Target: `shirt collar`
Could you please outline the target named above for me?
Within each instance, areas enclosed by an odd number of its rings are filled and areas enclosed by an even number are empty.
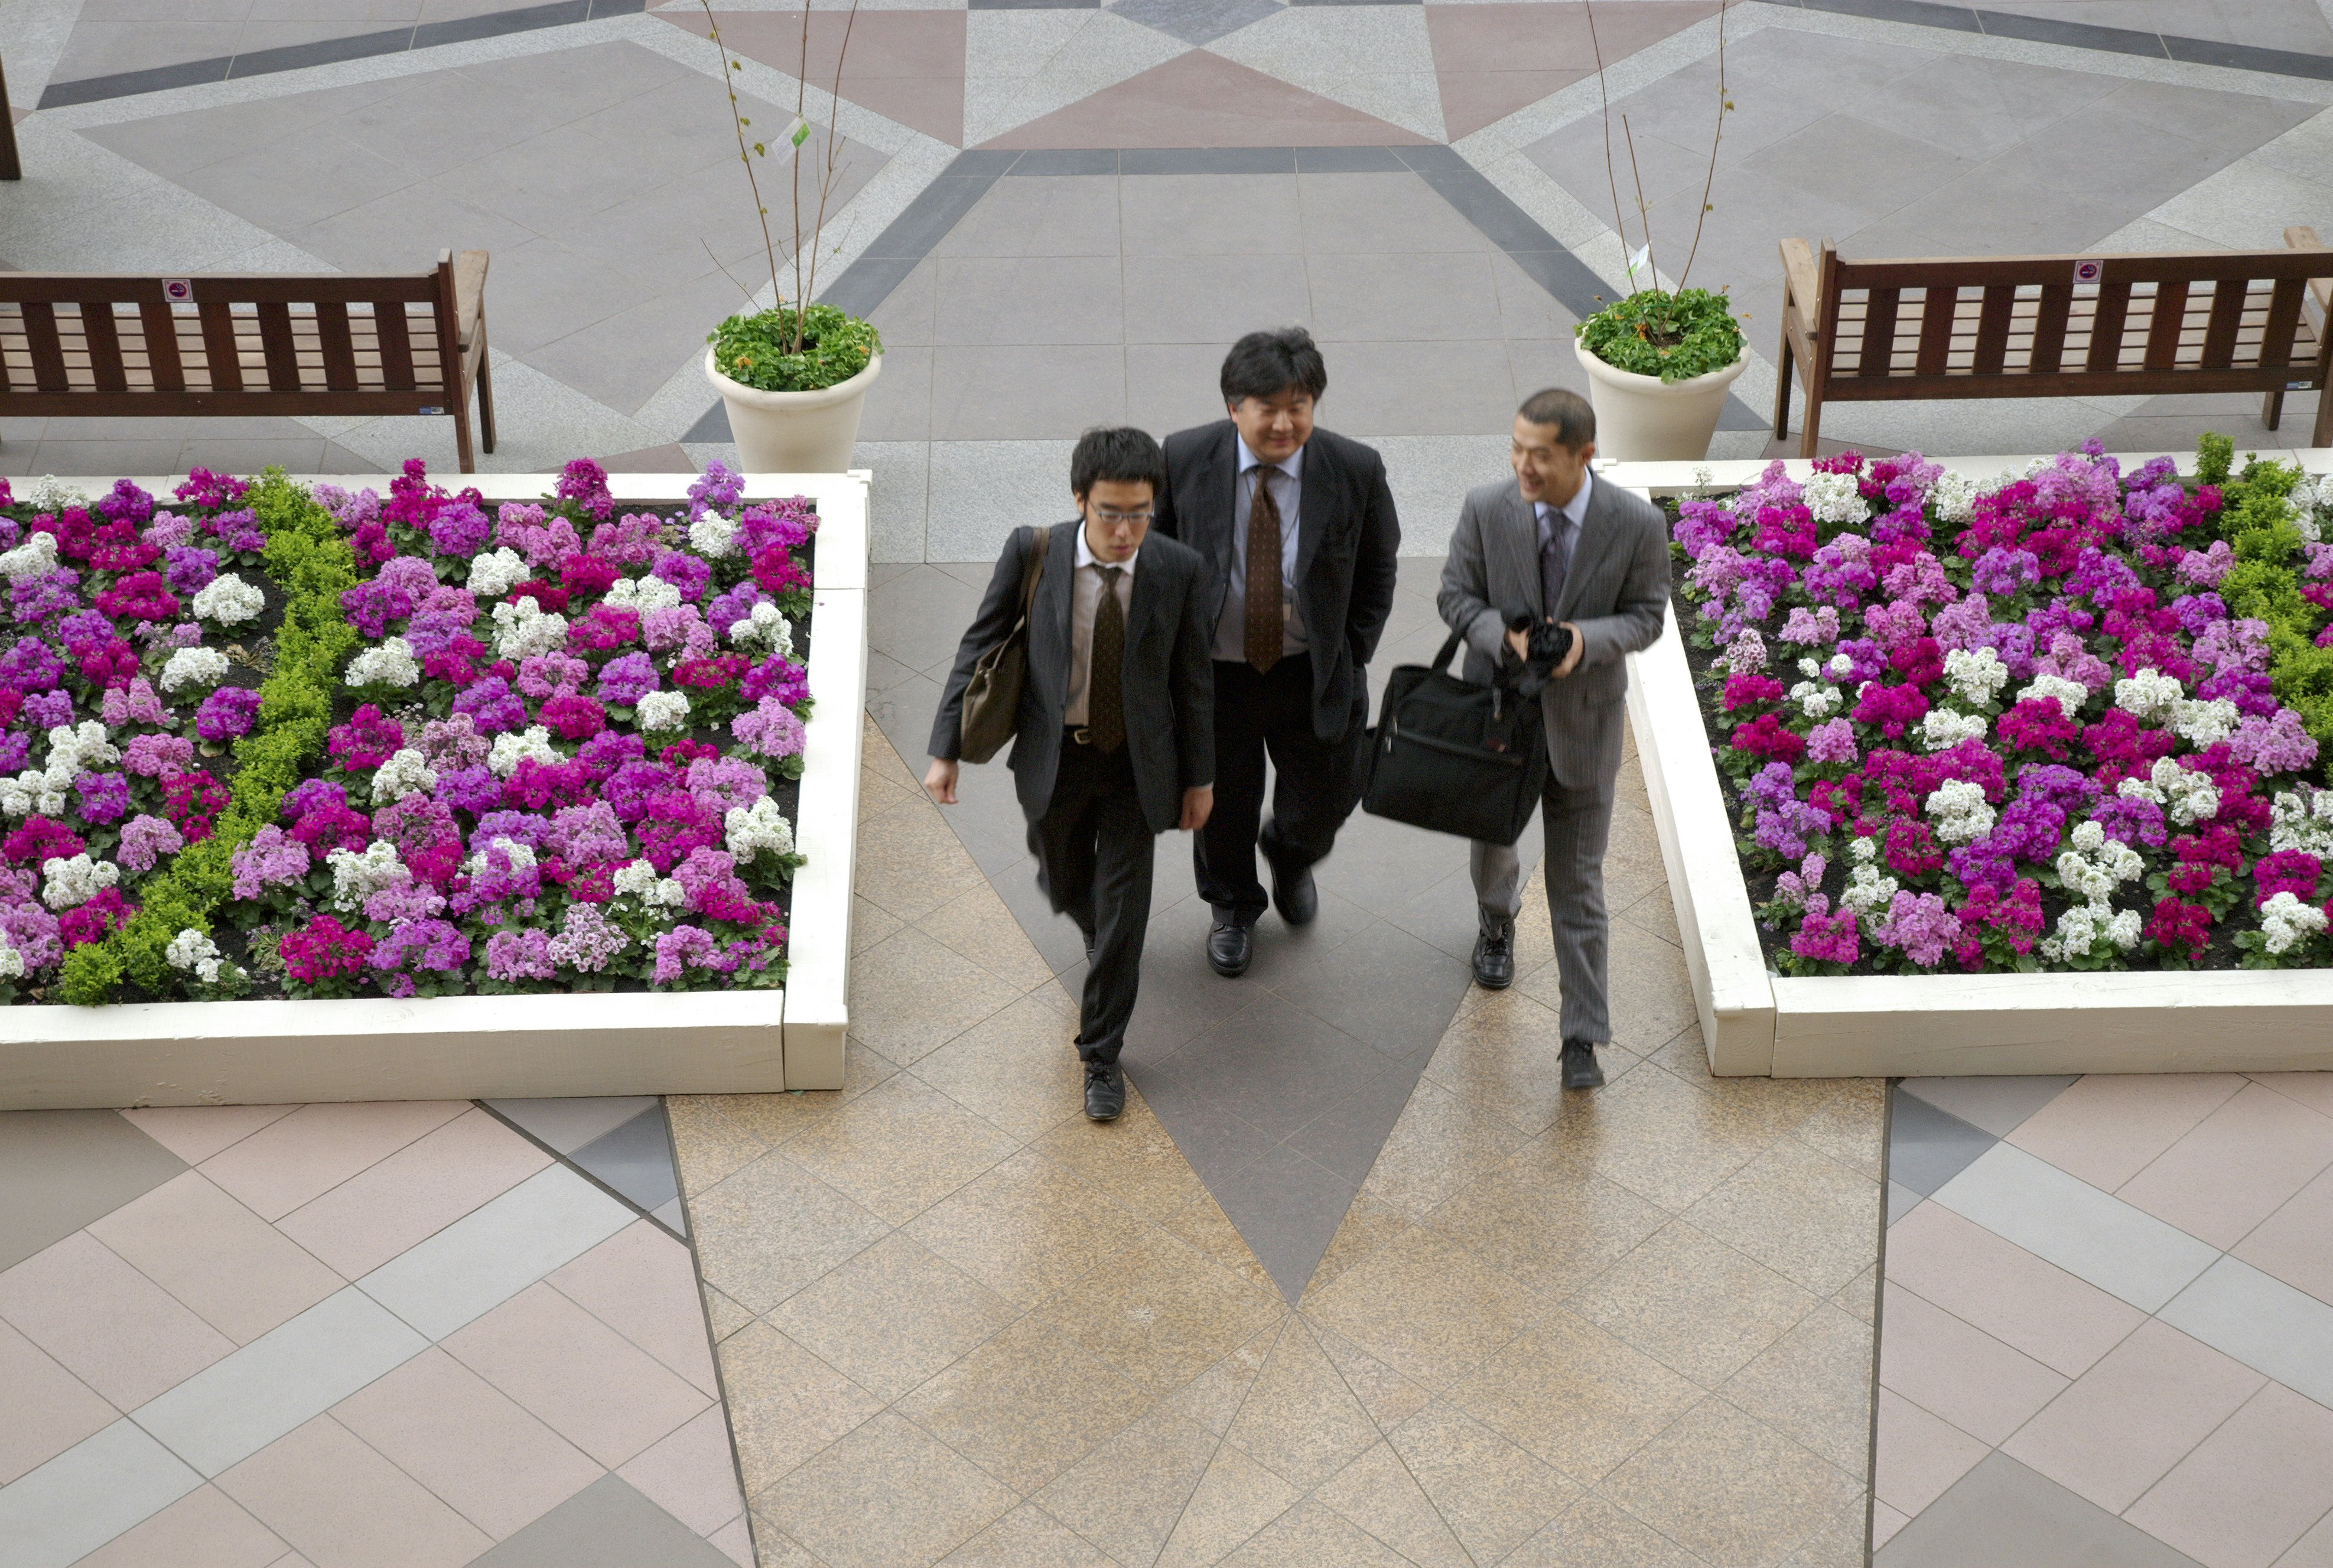
[[[1093,553],[1090,545],[1084,523],[1080,520],[1076,529],[1076,550],[1075,563],[1078,568],[1091,567],[1099,569],[1105,564]],[[1138,546],[1134,554],[1122,563],[1111,563],[1130,573],[1134,571],[1140,552]]]
[[[1251,469],[1265,466],[1261,458],[1249,448],[1243,437],[1234,436],[1238,457],[1237,473],[1243,476]],[[1269,466],[1301,482],[1301,474],[1305,447],[1301,445],[1288,459]]]
[[[1570,501],[1558,508],[1544,500],[1534,504],[1535,515],[1543,522],[1551,521],[1552,514],[1560,511],[1576,529],[1583,524],[1593,485],[1592,473],[1583,472],[1580,486]]]

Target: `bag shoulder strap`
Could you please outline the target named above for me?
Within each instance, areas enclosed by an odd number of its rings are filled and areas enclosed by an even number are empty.
[[[1458,631],[1453,630],[1434,659],[1431,668],[1436,673],[1444,672],[1451,662],[1461,644],[1462,637]]]
[[[1042,579],[1050,544],[1050,529],[1041,526],[1033,526],[1030,553],[1024,562],[1022,575],[1022,620],[1025,622],[1032,613],[1034,598]]]

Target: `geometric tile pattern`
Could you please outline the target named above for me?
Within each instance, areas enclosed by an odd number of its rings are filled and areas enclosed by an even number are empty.
[[[1958,1562],[2302,1564],[2321,1559],[2333,1530],[2333,1273],[2324,1263],[2333,1234],[2333,1073],[1906,1081],[1896,1088],[1890,1151],[1894,1179],[1936,1169],[1947,1145],[1956,1169],[1890,1223],[1882,1323],[1874,1537],[1882,1568]]]

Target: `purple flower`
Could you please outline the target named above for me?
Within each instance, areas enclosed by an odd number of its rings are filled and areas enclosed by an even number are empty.
[[[752,581],[748,580],[714,598],[706,612],[710,624],[725,637],[730,627],[740,620],[749,619],[755,604],[768,601],[768,596]]]
[[[684,601],[694,601],[702,597],[711,581],[712,568],[709,563],[692,553],[677,551],[667,551],[658,556],[651,569],[651,574],[678,588]]]
[[[2163,847],[2167,838],[2162,806],[2143,797],[2116,794],[2101,799],[2092,814],[2104,828],[2107,836],[2135,846]]]
[[[710,463],[699,481],[688,488],[686,494],[690,503],[687,520],[694,522],[709,510],[729,513],[734,510],[744,495],[744,482],[743,476],[731,471],[716,460]]]
[[[2040,558],[2029,551],[1996,545],[1983,552],[1972,567],[1972,583],[1978,592],[2008,598],[2039,582],[2040,577]]]
[[[492,809],[502,798],[502,783],[489,768],[481,764],[440,774],[436,794],[442,803],[456,809],[475,813]]]
[[[197,734],[205,740],[218,744],[248,734],[261,708],[262,699],[257,690],[236,687],[220,687],[203,701],[197,714]]]
[[[398,926],[374,948],[373,966],[385,973],[403,972],[409,967],[444,973],[458,971],[470,957],[470,941],[457,928],[440,919],[408,920]]]
[[[556,489],[557,498],[576,502],[583,512],[596,519],[605,519],[614,509],[615,502],[609,489],[606,472],[596,462],[579,458],[567,463]]]
[[[2227,743],[2230,756],[2265,776],[2304,770],[2316,762],[2319,746],[2306,731],[2297,712],[2279,707],[2271,718],[2249,716],[2242,719]]]
[[[281,802],[280,812],[284,820],[295,823],[311,812],[324,807],[347,808],[346,788],[338,783],[320,778],[310,778],[286,791]]]
[[[2215,589],[2235,564],[2233,552],[2226,540],[2214,540],[2205,552],[2190,550],[2183,553],[2175,570],[2179,580],[2204,589]]]
[[[247,509],[216,515],[198,524],[204,532],[216,535],[226,551],[241,553],[256,553],[264,550],[267,543],[265,533],[258,526],[254,513]]]
[[[60,567],[46,573],[30,575],[15,580],[11,586],[11,608],[15,620],[35,624],[51,620],[82,607],[78,588],[81,574],[68,568]]]
[[[488,938],[485,958],[487,977],[507,983],[533,979],[550,979],[555,972],[549,933],[540,928],[527,928],[517,931],[498,932]]]
[[[456,499],[446,504],[427,527],[432,548],[441,555],[466,561],[486,546],[494,525],[482,510],[467,500]]]
[[[1960,920],[1949,911],[1942,898],[1934,893],[1915,893],[1900,890],[1895,894],[1887,912],[1874,922],[1874,935],[1883,945],[1900,948],[1919,968],[1935,968],[1945,950],[1960,935]]]
[[[654,984],[669,985],[680,979],[687,967],[713,967],[720,954],[719,945],[709,933],[693,925],[682,924],[657,938]]]
[[[763,755],[782,759],[801,753],[805,740],[805,726],[798,716],[773,698],[763,698],[754,710],[738,716],[731,724],[732,732],[748,750]]]
[[[686,657],[706,657],[717,650],[716,638],[695,605],[685,604],[677,607],[650,611],[642,619],[642,640],[648,649],[656,653],[683,650]]]
[[[175,721],[149,680],[143,675],[134,678],[128,688],[109,688],[101,701],[101,718],[109,728],[117,728],[132,724],[168,726]]]
[[[549,820],[538,813],[504,810],[494,810],[480,813],[467,842],[473,851],[484,851],[498,838],[504,838],[533,849],[541,848],[552,826]]]
[[[64,676],[67,665],[42,640],[28,637],[20,639],[7,653],[0,656],[0,685],[24,691],[45,689],[55,686]]]
[[[469,714],[457,713],[445,720],[431,720],[424,726],[420,745],[426,760],[432,768],[442,773],[484,765],[490,755],[490,745],[479,733]]]
[[[613,773],[627,762],[643,759],[646,754],[644,739],[635,734],[606,730],[586,741],[578,750],[576,758],[600,776]]]
[[[498,676],[485,676],[453,698],[453,713],[469,717],[481,735],[493,735],[525,729],[529,720],[525,703],[513,692],[507,681]]]
[[[141,813],[130,819],[122,828],[115,859],[130,872],[139,875],[150,870],[161,858],[177,853],[185,844],[179,831],[164,818]]]
[[[552,938],[548,950],[554,961],[587,974],[602,970],[615,956],[631,944],[629,937],[609,923],[596,905],[577,902],[567,909],[561,935]]]
[[[72,696],[61,689],[30,694],[24,698],[21,713],[25,721],[43,730],[72,724],[74,720]]]
[[[170,590],[182,596],[191,596],[214,580],[218,573],[219,559],[215,551],[197,546],[182,545],[170,548],[166,553],[166,578]]]
[[[125,774],[119,772],[100,773],[85,772],[76,776],[75,784],[81,817],[91,823],[110,823],[120,820],[128,813],[130,806],[130,784]]]
[[[308,847],[285,834],[282,828],[272,824],[263,827],[256,835],[233,856],[234,894],[238,899],[252,900],[264,897],[266,888],[296,884],[306,876],[312,862]],[[130,827],[159,820],[142,816],[131,823]],[[130,830],[125,828],[123,838],[126,850]]]
[[[627,861],[630,854],[629,842],[612,807],[604,800],[559,810],[538,846],[561,855],[570,865]]]
[[[443,894],[433,885],[426,881],[411,880],[377,890],[366,898],[363,908],[368,919],[393,926],[406,922],[429,920],[443,914],[447,903]]]
[[[192,743],[182,736],[164,734],[142,733],[130,738],[123,746],[122,766],[127,773],[143,777],[158,777],[167,771],[182,770],[191,766],[194,754]]]
[[[1833,718],[1815,726],[1808,735],[1808,761],[1818,765],[1852,766],[1859,755],[1851,722],[1843,718]]]
[[[600,672],[596,692],[602,701],[614,706],[629,707],[636,705],[641,697],[658,688],[658,681],[655,668],[648,653],[624,654],[610,661]]]

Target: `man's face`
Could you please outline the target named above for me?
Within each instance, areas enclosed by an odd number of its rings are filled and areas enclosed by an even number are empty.
[[[1154,486],[1147,481],[1101,480],[1097,480],[1086,495],[1076,497],[1082,516],[1087,544],[1098,561],[1114,564],[1131,560],[1142,544],[1154,515]]]
[[[1282,463],[1304,445],[1312,432],[1314,424],[1314,400],[1308,392],[1291,387],[1269,399],[1244,397],[1228,404],[1230,415],[1250,450],[1266,463]]]
[[[1513,424],[1511,460],[1523,499],[1534,503],[1544,501],[1556,507],[1568,504],[1576,494],[1596,449],[1592,440],[1574,450],[1560,444],[1558,426],[1532,424],[1518,414]]]

